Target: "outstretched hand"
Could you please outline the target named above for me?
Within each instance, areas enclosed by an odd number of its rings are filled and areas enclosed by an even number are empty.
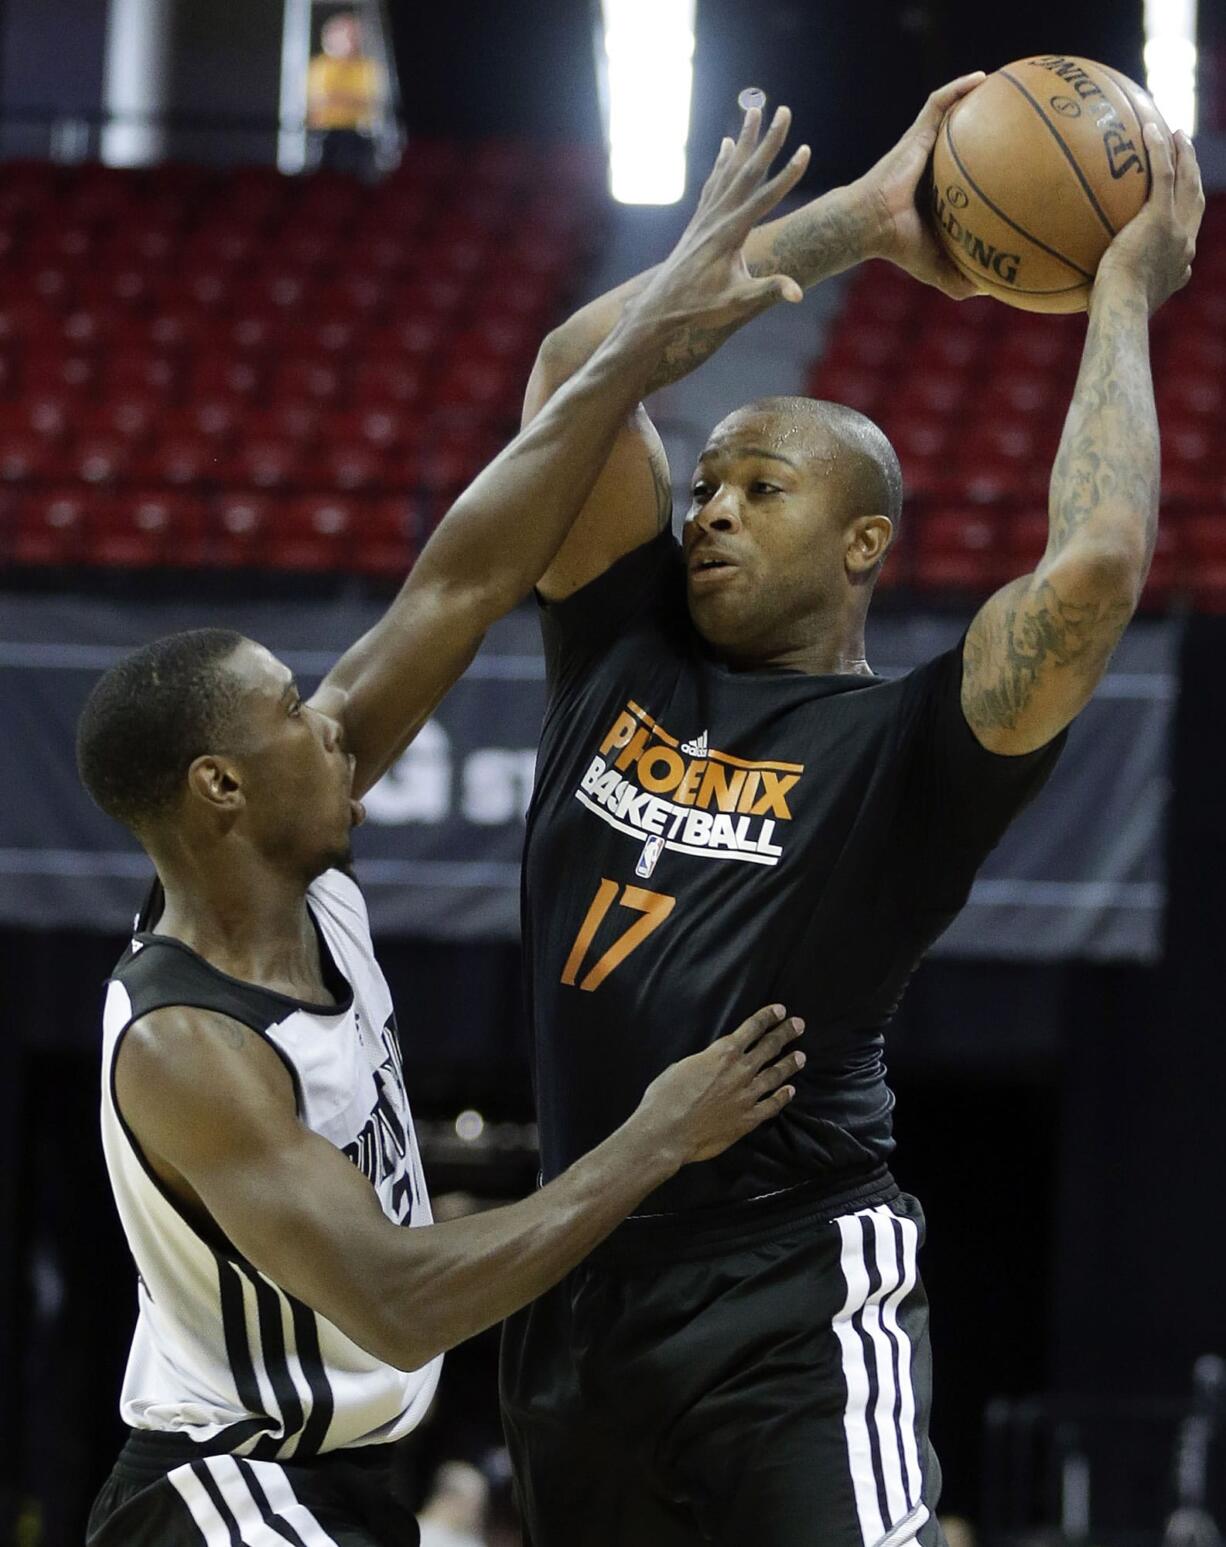
[[[1151,193],[1139,213],[1119,231],[1100,262],[1094,286],[1109,284],[1113,275],[1129,273],[1143,285],[1150,315],[1171,295],[1188,282],[1205,201],[1195,149],[1189,137],[1181,131],[1171,136],[1147,100],[1137,108],[1144,120],[1144,133],[1152,171]]]
[[[942,122],[949,109],[984,80],[984,72],[977,71],[954,80],[931,94],[914,123],[894,148],[853,186],[869,205],[878,230],[875,251],[921,281],[960,301],[978,293],[974,284],[960,272],[938,244],[921,205],[923,179]]]
[[[782,147],[791,123],[790,109],[780,107],[765,135],[761,135],[761,110],[749,109],[737,140],[724,139],[693,216],[675,247],[627,311],[666,328],[691,329],[696,325],[711,330],[712,351],[727,334],[778,301],[798,302],[804,297],[801,287],[787,275],[751,276],[742,250],[751,229],[793,189],[809,164],[809,147],[803,144],[773,178],[767,175]],[[691,364],[698,362],[691,350]]]

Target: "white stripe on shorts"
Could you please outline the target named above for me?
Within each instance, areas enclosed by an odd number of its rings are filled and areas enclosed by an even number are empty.
[[[232,1547],[232,1526],[236,1527],[243,1547],[286,1547],[286,1535],[267,1520],[264,1512],[234,1456],[215,1456],[174,1469],[166,1478],[183,1500],[204,1539],[205,1547]],[[305,1547],[337,1547],[334,1537],[327,1533],[306,1507],[299,1502],[280,1464],[244,1462],[256,1479],[272,1512],[298,1535]],[[207,1489],[198,1469],[205,1469],[222,1499],[224,1508],[220,1510]]]
[[[836,1220],[841,1236],[841,1264],[848,1295],[832,1326],[840,1346],[847,1399],[843,1418],[853,1492],[863,1547],[905,1547],[929,1516],[921,1499],[922,1485],[914,1428],[915,1410],[910,1342],[898,1320],[898,1308],[915,1284],[918,1232],[912,1221],[896,1220],[902,1228],[901,1256],[893,1211],[884,1205]]]

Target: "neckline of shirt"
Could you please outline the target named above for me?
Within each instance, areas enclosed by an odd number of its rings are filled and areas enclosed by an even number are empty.
[[[345,1015],[352,1007],[354,998],[353,987],[336,960],[325,933],[307,897],[307,909],[320,946],[322,974],[326,985],[338,987],[341,991],[335,1004],[317,1003],[297,998],[266,986],[228,974],[179,938],[148,929],[136,932],[133,938],[145,945],[163,945],[175,948],[185,953],[216,978],[239,989],[263,995],[307,1013],[325,1016]]]

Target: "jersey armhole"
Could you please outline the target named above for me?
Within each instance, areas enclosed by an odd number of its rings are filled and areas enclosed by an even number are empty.
[[[169,1189],[153,1168],[143,1148],[122,1111],[117,1092],[117,1064],[120,1051],[128,1033],[136,1023],[157,1010],[166,1008],[211,1009],[206,1005],[184,1004],[178,1000],[144,1007],[116,1032],[106,1076],[107,1087],[111,1108],[123,1136],[152,1186],[182,1222],[207,1247],[217,1254],[218,1246],[202,1234],[196,1221],[191,1218],[182,1203]],[[302,1122],[303,1112],[301,1084],[298,1072],[283,1052],[265,1032],[245,1022],[238,1022],[254,1033],[273,1050],[290,1075],[294,1095],[296,1116]],[[248,1264],[248,1260],[234,1245],[216,1220],[209,1214],[218,1239],[225,1247],[225,1255],[232,1261]]]

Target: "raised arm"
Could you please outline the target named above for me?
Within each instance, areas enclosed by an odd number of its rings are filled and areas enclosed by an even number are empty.
[[[795,185],[808,161],[804,147],[769,181],[770,165],[782,142],[780,136],[749,157],[720,153],[693,217],[674,250],[545,412],[536,417],[458,499],[430,539],[391,608],[338,662],[313,699],[314,706],[342,722],[348,748],[357,756],[355,794],[368,789],[403,749],[470,661],[487,627],[529,593],[557,552],[610,453],[619,430],[659,369],[661,359],[679,333],[705,328],[725,336],[779,299],[801,300],[801,290],[785,276],[751,276],[739,259],[747,232]]]
[[[1148,317],[1174,291],[1187,282],[1204,201],[1192,143],[1180,133],[1171,144],[1164,129],[1151,120],[1145,128],[1154,182],[1145,208],[1115,239],[1102,260],[1093,288],[1083,359],[1050,482],[1048,548],[1036,570],[1004,587],[981,608],[968,633],[963,652],[962,706],[968,722],[982,745],[1000,754],[1022,754],[1042,746],[1066,726],[1089,700],[1139,599],[1151,559],[1157,528],[1160,465],[1159,442],[1148,349]]]
[[[177,1009],[154,1012],[129,1030],[117,1055],[116,1090],[120,1109],[154,1171],[203,1232],[224,1238],[275,1283],[325,1317],[377,1359],[412,1370],[528,1303],[567,1273],[647,1195],[689,1161],[710,1158],[783,1109],[795,1089],[786,1083],[805,1062],[802,1053],[786,1050],[802,1028],[776,1005],[760,1012],[702,1052],[674,1065],[650,1085],[637,1111],[607,1140],[527,1200],[470,1218],[416,1229],[398,1227],[384,1214],[372,1186],[339,1150],[296,1120],[290,1076],[268,1044],[239,1024],[211,1012]]]
[[[812,286],[871,256],[886,258],[959,299],[974,294],[974,288],[947,258],[933,238],[916,202],[918,189],[944,112],[984,77],[977,71],[934,92],[901,142],[863,177],[749,233],[742,256],[748,273],[759,276],[786,276],[802,287]],[[663,445],[641,404],[628,416],[602,474],[562,551],[541,582],[541,594],[552,601],[570,595],[624,554],[664,529],[671,512],[671,482]],[[524,423],[529,423],[602,344],[658,271],[650,269],[586,305],[544,340],[525,396]],[[676,381],[706,360],[734,329],[702,320],[674,333],[646,381],[645,396]],[[753,154],[762,121],[758,109],[749,110],[732,154],[737,159]],[[787,108],[780,108],[762,144],[781,144],[791,122]]]

